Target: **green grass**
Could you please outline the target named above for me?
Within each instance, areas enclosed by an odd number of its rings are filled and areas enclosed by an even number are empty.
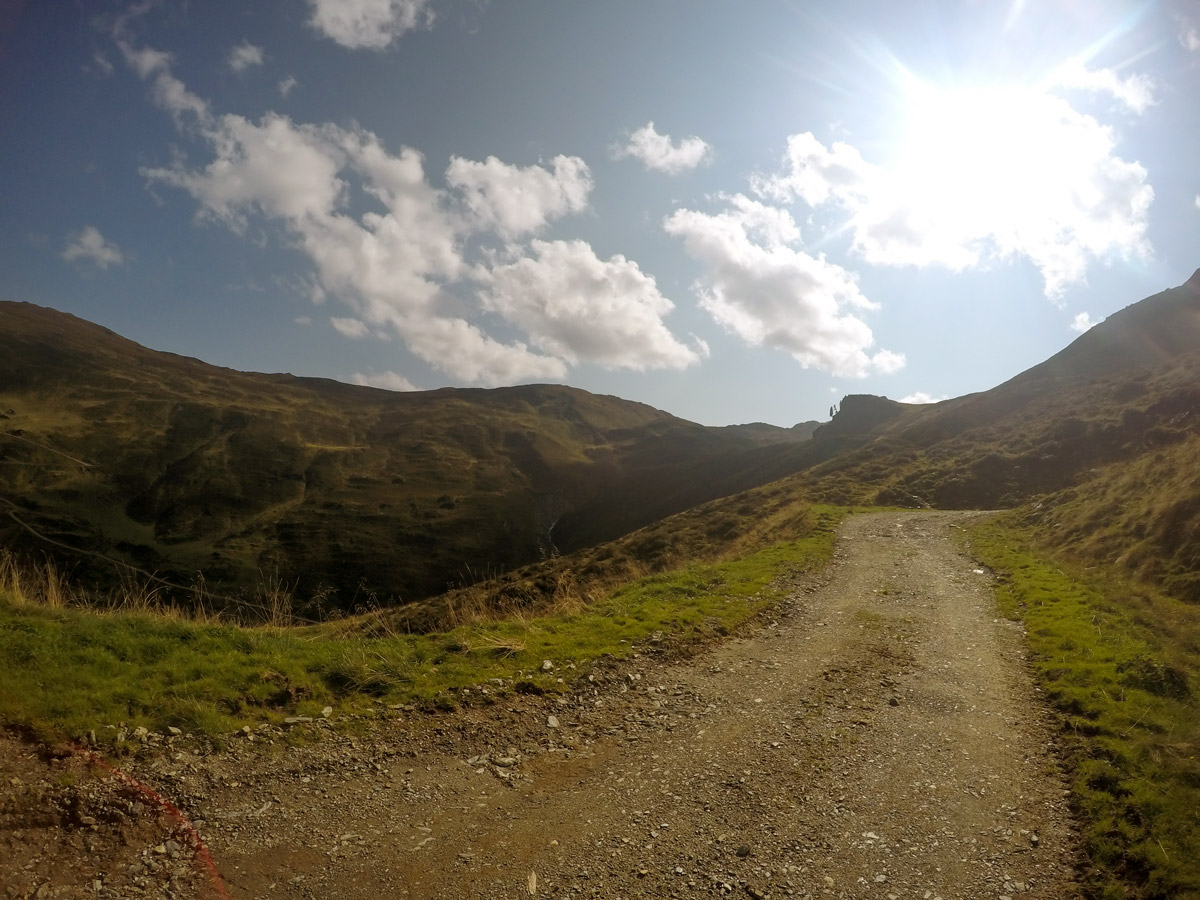
[[[1087,863],[1085,878],[1091,896],[1102,898],[1200,898],[1200,706],[1195,692],[1200,683],[1200,610],[1125,581],[1111,571],[1067,572],[1057,562],[1031,552],[1030,532],[999,520],[975,528],[972,539],[974,555],[1000,575],[998,598],[1003,614],[1025,622],[1035,675],[1060,716],[1072,783],[1072,800],[1080,823]]]
[[[44,735],[77,738],[94,729],[100,741],[114,741],[116,732],[103,726],[143,726],[158,732],[171,725],[195,733],[218,736],[248,724],[277,721],[291,715],[316,715],[328,704],[340,713],[361,713],[384,704],[423,704],[445,707],[467,700],[487,701],[521,679],[545,691],[562,690],[605,654],[620,658],[651,645],[684,652],[733,629],[780,599],[780,590],[771,583],[786,571],[820,569],[830,558],[839,510],[820,507],[806,536],[731,561],[686,567],[630,584],[576,613],[472,623],[448,632],[370,637],[354,631],[350,621],[290,629],[207,624],[146,612],[101,612],[68,606],[53,608],[29,602],[12,593],[0,594],[0,721],[31,726]],[[494,677],[506,679],[507,688],[478,689]],[[556,664],[553,673],[539,671],[545,658]]]

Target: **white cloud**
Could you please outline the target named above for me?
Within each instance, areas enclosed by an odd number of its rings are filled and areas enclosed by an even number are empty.
[[[354,373],[351,378],[352,382],[357,385],[374,387],[399,392],[410,392],[420,390],[402,375],[396,372],[389,370],[384,372],[372,373]]]
[[[1086,312],[1081,312],[1076,315],[1070,324],[1070,328],[1075,331],[1081,333],[1086,332],[1097,324],[1090,319],[1090,314]]]
[[[788,202],[798,197],[811,206],[819,206],[833,199],[847,205],[862,201],[865,186],[876,177],[877,169],[864,161],[858,150],[844,142],[835,142],[829,150],[809,132],[788,136],[785,163],[788,170],[786,174],[769,176],[758,174],[751,178],[751,187],[758,195],[781,202]]]
[[[752,345],[786,350],[803,365],[843,376],[863,377],[871,372],[894,372],[904,364],[903,356],[887,351],[868,353],[875,341],[869,327],[847,309],[870,309],[876,306],[862,295],[852,274],[820,256],[814,257],[792,246],[799,238],[799,231],[787,212],[738,195],[727,198],[728,209],[715,215],[684,209],[678,210],[663,222],[667,232],[683,239],[688,253],[705,266],[705,273],[695,286],[702,307],[724,328]]]
[[[882,374],[893,374],[903,369],[906,364],[906,357],[903,353],[899,353],[888,350],[881,350],[871,355],[870,360],[872,369]]]
[[[101,73],[105,75],[112,75],[115,70],[114,66],[107,56],[97,51],[93,55],[93,60]]]
[[[330,324],[342,335],[352,339],[362,339],[369,335],[370,331],[367,325],[359,319],[343,317],[330,317]]]
[[[926,392],[918,391],[903,398],[898,402],[910,404],[928,404],[937,403],[942,401],[948,399],[949,395],[944,394],[936,397]]]
[[[277,87],[280,95],[286,99],[298,84],[297,79],[291,75],[279,82]]]
[[[227,67],[236,74],[241,74],[250,68],[263,65],[264,61],[264,51],[262,47],[251,44],[247,40],[231,49],[227,58]]]
[[[525,379],[563,380],[567,373],[567,364],[561,359],[532,352],[521,342],[505,344],[493,339],[476,326],[461,318],[428,317],[415,320],[408,328],[410,345],[419,356],[433,363],[453,377],[464,381],[496,385],[508,384]]]
[[[1077,112],[1065,100],[1043,91],[1015,90],[946,92],[927,88],[914,97],[909,136],[886,165],[867,162],[855,148],[840,142],[827,149],[809,133],[790,136],[783,174],[756,177],[751,184],[759,195],[779,201],[801,200],[813,207],[831,206],[843,209],[854,253],[873,265],[942,266],[956,271],[1023,256],[1041,271],[1047,297],[1056,302],[1068,286],[1084,281],[1091,260],[1148,256],[1148,212],[1154,195],[1144,166],[1118,157],[1113,131],[1090,116]]]
[[[589,245],[581,241],[535,241],[531,244],[534,255],[497,267],[487,276],[483,304],[523,328],[536,348],[572,363],[582,359],[607,367],[640,370],[659,368],[683,368],[698,361],[698,354],[678,341],[661,321],[674,305],[660,293],[654,279],[641,271],[636,263],[618,255],[602,262]]]
[[[1052,83],[1058,86],[1095,92],[1108,93],[1134,113],[1141,114],[1157,102],[1154,96],[1154,84],[1150,77],[1141,73],[1134,73],[1123,78],[1111,69],[1089,70],[1082,59],[1072,58],[1057,69],[1052,78]]]
[[[285,116],[270,113],[257,123],[230,114],[214,120],[205,134],[215,159],[201,170],[178,166],[141,170],[149,180],[184,189],[199,202],[201,214],[240,232],[255,213],[281,223],[315,265],[319,293],[339,298],[366,328],[393,330],[419,356],[460,380],[502,384],[527,377],[562,378],[566,370],[562,361],[531,353],[524,344],[500,344],[463,319],[444,313],[443,283],[459,278],[466,270],[460,255],[460,238],[443,195],[425,181],[421,154],[408,147],[389,155],[371,133],[348,131],[334,125],[298,125]],[[367,211],[357,219],[343,212],[356,175],[363,193],[379,201],[384,211]],[[360,330],[343,322],[343,329]]]
[[[434,13],[429,0],[308,0],[312,13],[309,24],[324,36],[349,49],[383,49],[408,31],[433,25]]]
[[[212,123],[205,136],[212,145],[216,157],[205,169],[189,171],[177,165],[170,168],[142,168],[142,174],[151,180],[170,184],[188,191],[201,203],[204,213],[239,231],[244,227],[247,213],[256,211],[295,222],[322,218],[330,215],[347,188],[338,175],[345,156],[338,144],[343,134],[340,129],[297,125],[285,116],[269,113],[258,124],[236,115],[227,115]]]
[[[1200,52],[1200,31],[1195,22],[1183,15],[1176,15],[1177,37],[1181,45],[1190,52]]]
[[[408,146],[390,153],[370,131],[328,124],[304,124],[272,112],[255,121],[236,115],[213,115],[172,76],[167,55],[128,47],[128,63],[156,85],[171,81],[179,90],[155,96],[167,111],[203,110],[203,115],[176,120],[182,131],[206,144],[212,157],[205,165],[189,166],[181,156],[171,165],[140,170],[150,182],[179,188],[196,199],[199,217],[242,232],[255,217],[276,224],[311,261],[314,272],[305,289],[315,301],[338,300],[347,314],[330,316],[334,328],[351,337],[397,335],[416,356],[460,381],[497,385],[527,379],[561,379],[576,362],[639,367],[687,365],[698,355],[674,339],[660,320],[671,305],[634,263],[619,256],[600,262],[586,243],[537,243],[530,260],[521,261],[522,247],[509,245],[502,255],[482,253],[473,237],[490,234],[506,240],[536,231],[554,218],[584,209],[593,182],[584,161],[559,155],[546,166],[517,167],[492,158],[482,163],[456,158],[450,163],[446,191],[433,187],[426,178],[423,155]],[[530,341],[501,342],[480,327],[486,314],[498,314],[526,332]],[[512,286],[523,278],[540,292],[517,298]],[[549,294],[555,284],[570,289],[564,297]]]
[[[491,155],[482,163],[453,156],[446,172],[447,183],[462,194],[477,227],[483,230],[494,230],[508,238],[537,232],[551,219],[584,210],[593,184],[589,168],[581,158],[559,155],[551,161],[552,171],[540,166],[519,167],[507,164]]]
[[[117,37],[117,44],[128,65],[136,71],[140,77],[152,83],[154,91],[154,100],[159,106],[171,114],[178,126],[182,127],[186,121],[183,115],[190,114],[197,125],[205,125],[211,118],[207,104],[197,96],[188,91],[182,82],[171,73],[170,68],[172,60],[170,54],[149,48],[134,48],[125,38]]]
[[[294,317],[294,323],[301,326],[312,326],[312,317],[305,315]]]
[[[633,132],[624,146],[615,148],[614,153],[615,158],[633,157],[639,160],[649,169],[674,175],[693,169],[711,159],[711,146],[695,135],[681,139],[677,144],[672,142],[670,136],[657,133],[652,120],[644,126]]]
[[[1197,194],[1194,199],[1194,203],[1197,209],[1200,209],[1200,194]]]
[[[82,261],[92,263],[103,270],[110,266],[123,264],[125,260],[124,254],[117,244],[104,238],[100,231],[94,226],[88,225],[78,232],[68,235],[68,239],[60,257],[69,262]]]

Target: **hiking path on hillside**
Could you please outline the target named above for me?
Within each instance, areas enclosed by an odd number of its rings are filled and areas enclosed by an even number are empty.
[[[961,553],[953,533],[981,513],[914,511],[851,515],[841,527],[834,562],[816,578],[795,576],[787,600],[739,635],[683,661],[651,652],[596,668],[564,698],[506,695],[497,703],[436,715],[400,711],[356,737],[332,731],[302,746],[287,746],[265,732],[208,758],[180,749],[136,765],[135,775],[173,802],[197,825],[228,895],[235,898],[460,898],[783,897],[945,900],[1073,897],[1077,846],[1049,716],[1027,671],[1022,625],[998,617],[991,576]],[[213,878],[194,863],[184,837],[122,820],[77,814],[72,821],[0,830],[0,853],[17,863],[0,874],[0,897],[221,896]],[[34,752],[8,738],[0,749],[0,786],[37,781]],[[101,807],[102,784],[89,795]]]

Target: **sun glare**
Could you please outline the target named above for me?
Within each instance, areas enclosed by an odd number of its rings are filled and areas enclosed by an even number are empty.
[[[1040,269],[1048,296],[1055,297],[1083,277],[1089,257],[1102,257],[1117,249],[1125,255],[1145,253],[1145,214],[1154,196],[1142,164],[1118,156],[1114,129],[1073,106],[1059,74],[1039,82],[939,83],[921,79],[901,67],[886,142],[888,152],[875,159],[864,159],[855,147],[838,143],[827,151],[809,136],[789,149],[796,157],[791,189],[819,204],[830,193],[853,212],[844,229],[852,233],[854,250],[872,263],[888,265],[942,265],[958,271],[994,259],[1028,256]],[[1111,80],[1087,73],[1094,89],[1113,94]]]
[[[960,87],[945,89],[921,83],[910,92],[906,132],[896,172],[911,196],[920,197],[925,215],[956,223],[974,234],[977,229],[994,230],[998,222],[1010,222],[1027,214],[1044,199],[1053,148],[1046,146],[1046,98],[1025,87]]]

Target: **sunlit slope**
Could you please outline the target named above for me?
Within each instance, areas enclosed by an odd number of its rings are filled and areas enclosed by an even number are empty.
[[[30,551],[56,554],[82,578],[112,576],[111,557],[187,585],[202,575],[209,587],[227,589],[276,576],[332,608],[423,597],[541,557],[554,550],[604,540],[706,500],[772,480],[790,465],[784,450],[804,433],[765,426],[712,429],[681,420],[645,405],[559,386],[396,393],[317,379],[242,373],[151,350],[69,315],[26,304],[1,303],[0,319],[0,541]]]

